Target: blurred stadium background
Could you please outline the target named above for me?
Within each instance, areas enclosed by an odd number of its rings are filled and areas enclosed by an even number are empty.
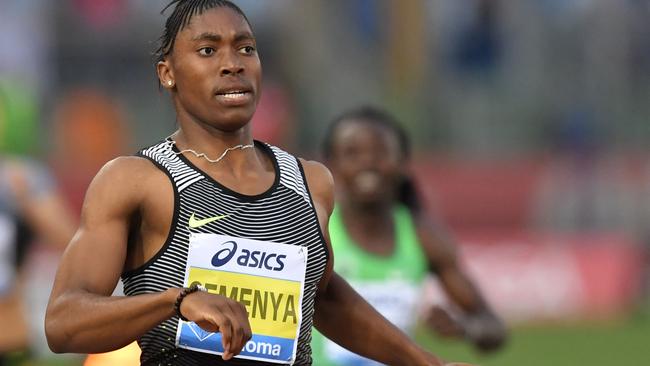
[[[413,167],[429,208],[450,230],[462,247],[465,264],[497,310],[514,327],[510,344],[496,356],[483,356],[456,342],[442,341],[422,329],[419,340],[445,357],[491,365],[575,365],[650,364],[650,303],[649,298],[650,190],[650,0],[310,0],[238,0],[254,26],[265,73],[263,98],[254,121],[255,136],[309,158],[319,158],[318,146],[328,121],[345,108],[369,103],[387,107],[402,120],[415,140],[418,161]],[[34,156],[50,166],[72,208],[79,208],[87,183],[105,161],[120,154],[129,154],[170,134],[176,126],[168,97],[158,89],[151,54],[163,25],[163,0],[2,0],[0,14],[0,153]],[[58,253],[39,247],[32,252],[25,275],[33,342],[32,351],[15,355],[14,365],[77,365],[77,357],[53,357],[44,343],[42,320]],[[445,302],[433,284],[428,298]]]

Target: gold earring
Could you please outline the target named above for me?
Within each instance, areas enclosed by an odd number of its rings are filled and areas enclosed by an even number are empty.
[[[173,81],[169,80],[168,80],[167,84],[170,86],[174,85],[173,84]]]

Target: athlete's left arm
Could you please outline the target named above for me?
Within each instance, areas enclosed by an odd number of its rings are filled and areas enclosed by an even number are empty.
[[[317,329],[330,339],[353,352],[389,365],[403,365],[441,366],[445,363],[435,356],[423,350],[375,310],[342,278],[333,271],[333,263],[332,252],[327,229],[329,217],[332,211],[334,203],[333,179],[328,169],[316,162],[302,161],[309,187],[321,227],[327,243],[330,254],[326,272],[320,283],[315,305],[314,324]]]
[[[490,308],[478,289],[460,266],[456,247],[452,241],[444,235],[443,230],[436,226],[427,215],[416,215],[416,224],[419,239],[427,257],[430,269],[437,275],[446,293],[464,312],[462,319],[453,319],[443,308],[433,307],[427,315],[427,321],[430,326],[443,335],[460,337],[464,336],[481,350],[486,351],[492,351],[502,347],[507,337],[507,329],[503,323]]]

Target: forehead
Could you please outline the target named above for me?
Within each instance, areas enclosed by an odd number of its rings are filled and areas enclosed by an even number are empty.
[[[204,33],[211,33],[225,37],[232,36],[243,33],[250,33],[252,36],[252,31],[248,23],[244,17],[233,9],[226,6],[221,6],[205,10],[203,13],[193,15],[186,26],[180,30],[177,36],[180,39],[192,39]]]
[[[364,119],[347,119],[342,121],[334,135],[334,140],[335,144],[340,144],[357,143],[361,141],[398,147],[399,141],[397,136],[392,129],[387,126]]]

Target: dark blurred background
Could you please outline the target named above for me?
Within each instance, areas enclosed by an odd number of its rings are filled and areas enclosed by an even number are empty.
[[[650,327],[648,304],[648,251],[650,240],[650,4],[648,0],[238,0],[254,27],[264,70],[264,94],[253,123],[256,138],[269,141],[301,156],[320,159],[319,145],[328,121],[345,109],[367,103],[385,107],[398,116],[413,137],[417,153],[413,167],[428,207],[460,242],[465,263],[497,311],[516,328],[510,346],[500,354],[485,359],[460,345],[443,342],[423,331],[420,340],[443,355],[469,357],[485,365],[610,365],[617,361],[640,365],[650,360],[647,344]],[[174,114],[168,96],[159,89],[151,56],[166,19],[159,14],[166,0],[2,0],[0,6],[0,153],[27,155],[42,161],[50,167],[71,207],[79,209],[87,184],[104,162],[160,140],[175,130]],[[15,364],[71,362],[50,356],[42,337],[42,316],[59,252],[36,248],[29,261],[27,302],[32,309],[34,350]],[[445,301],[432,283],[430,301]]]

